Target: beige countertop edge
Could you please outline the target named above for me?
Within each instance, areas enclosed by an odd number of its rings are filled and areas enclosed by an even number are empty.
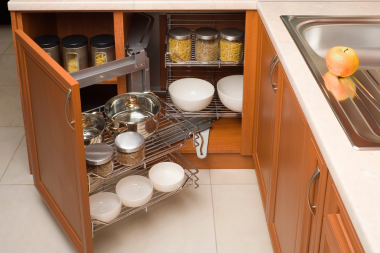
[[[118,1],[112,0],[108,1],[104,0],[100,1],[94,0],[87,0],[78,1],[68,0],[64,2],[60,1],[58,2],[53,0],[49,1],[24,1],[20,0],[12,1],[12,0],[8,2],[8,9],[11,11],[85,11],[113,11],[117,10],[134,11],[138,10],[141,11],[157,11],[164,10],[168,11],[173,10],[173,11],[192,10],[208,10],[212,11],[219,10],[223,11],[224,10],[249,10],[256,9],[257,1],[243,0],[231,1],[205,0],[207,1],[197,0],[178,1],[172,0],[153,0],[149,1],[141,0]]]
[[[336,118],[298,49],[280,18],[280,15],[380,15],[380,2],[364,3],[360,2],[286,2],[280,3],[258,2],[258,10],[260,15],[278,54],[282,64],[321,151],[360,240],[366,253],[380,252],[380,203],[380,151],[357,151],[353,149],[351,144]]]

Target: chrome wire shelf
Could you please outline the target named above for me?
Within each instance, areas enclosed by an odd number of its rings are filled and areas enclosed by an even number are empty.
[[[114,162],[114,169],[112,173],[105,177],[91,173],[87,174],[100,178],[105,183],[114,179],[112,178],[122,175],[135,168],[173,152],[185,146],[192,144],[196,147],[198,145],[199,135],[195,133],[198,131],[198,127],[193,123],[182,115],[181,112],[172,105],[166,103],[162,99],[158,98],[160,100],[162,109],[159,114],[159,129],[151,136],[145,140],[145,158],[143,161],[132,166],[124,166],[119,163],[115,157]],[[115,149],[114,138],[112,134],[106,131],[105,133],[103,142],[111,146]],[[87,111],[88,113],[97,112],[104,112],[104,106],[103,106]],[[175,113],[175,117],[170,114]]]
[[[177,109],[158,98],[163,108],[159,114],[159,129],[151,136],[145,140],[145,159],[141,162],[135,165],[128,167],[119,163],[116,158],[113,160],[114,166],[113,172],[109,175],[105,177],[100,176],[90,172],[88,176],[96,177],[101,180],[98,187],[88,195],[92,195],[101,192],[115,192],[115,186],[123,177],[134,175],[140,175],[148,177],[149,170],[154,164],[162,162],[173,162],[182,166],[185,171],[186,179],[182,187],[173,192],[165,193],[154,190],[152,199],[146,204],[137,208],[131,208],[123,206],[121,213],[117,218],[107,223],[95,220],[92,220],[93,232],[97,231],[124,218],[133,214],[141,210],[147,210],[147,207],[152,205],[177,193],[188,186],[193,185],[196,189],[198,186],[197,181],[199,180],[196,175],[199,171],[180,154],[176,151],[180,148],[191,144],[198,146],[199,135],[196,133],[199,129],[196,124],[181,115]],[[105,131],[104,142],[111,146],[115,149],[114,138],[111,133]],[[104,105],[91,110],[87,113],[98,112],[104,113]],[[166,110],[170,110],[181,117],[174,117]]]
[[[146,163],[146,165],[142,165],[114,178],[106,183],[103,182],[92,194],[103,192],[110,192],[115,193],[116,184],[123,178],[127,176],[135,175],[139,175],[143,176],[148,177],[149,169],[155,164],[162,162],[173,162],[178,164],[182,166],[185,171],[185,183],[178,189],[172,192],[165,193],[154,190],[152,198],[148,203],[142,206],[134,208],[123,206],[120,215],[115,219],[107,223],[105,223],[95,220],[92,221],[93,227],[93,232],[99,231],[101,229],[107,226],[115,223],[133,214],[142,210],[147,211],[147,208],[152,205],[177,193],[190,186],[194,186],[194,188],[198,188],[200,186],[196,182],[200,179],[195,175],[199,172],[198,169],[191,164],[180,154],[176,151],[174,151],[173,154],[171,153]],[[95,222],[101,223],[96,225]]]
[[[213,117],[218,119],[223,117],[234,118],[242,118],[242,113],[235,112],[225,107],[219,98],[216,85],[217,83],[214,76],[204,76],[200,77],[190,76],[170,76],[170,71],[168,71],[168,75],[166,91],[166,101],[169,106],[166,111],[171,115],[169,116],[180,117],[184,116],[187,117]],[[215,88],[215,92],[212,100],[208,107],[201,111],[195,112],[189,112],[183,111],[175,107],[174,105],[171,100],[169,92],[169,87],[173,82],[183,78],[199,78],[207,81],[211,83]],[[181,113],[177,114],[178,110]],[[175,110],[171,109],[175,108]]]
[[[246,21],[243,19],[218,20],[202,19],[193,20],[179,19],[173,19],[171,14],[167,14],[167,31],[171,29],[173,25],[174,27],[183,26],[188,28],[192,30],[191,56],[190,61],[183,61],[180,57],[173,53],[169,52],[167,38],[165,44],[166,49],[165,60],[165,67],[189,67],[193,66],[204,67],[213,67],[234,66],[243,66],[245,61],[222,61],[218,60],[214,61],[197,61],[195,57],[195,29],[199,27],[201,23],[203,27],[211,27],[215,28],[217,24],[229,22],[229,27],[231,23],[242,23]],[[181,62],[175,62],[170,59],[171,54],[175,55],[179,60]],[[229,15],[227,16],[236,15],[242,15],[240,14],[228,14],[226,13],[222,15]],[[243,54],[242,59],[244,59],[244,47],[243,50]],[[212,16],[214,14],[208,14],[208,16]],[[180,14],[174,14],[177,15],[182,15]]]

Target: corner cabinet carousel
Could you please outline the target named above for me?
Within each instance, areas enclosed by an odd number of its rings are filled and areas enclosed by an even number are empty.
[[[118,181],[126,176],[135,175],[148,176],[149,169],[154,165],[161,162],[173,162],[181,165],[185,172],[185,179],[183,185],[177,190],[165,193],[154,190],[152,199],[145,205],[134,208],[124,207],[117,218],[107,223],[91,219],[90,213],[88,180],[91,174],[86,171],[81,108],[80,101],[80,86],[86,86],[95,78],[114,78],[116,68],[123,68],[127,72],[132,60],[139,60],[127,57],[123,59],[77,72],[71,76],[39,47],[30,37],[20,30],[15,30],[15,42],[21,79],[21,87],[29,155],[34,178],[35,185],[56,218],[79,252],[93,252],[92,238],[95,231],[129,216],[179,192],[189,186],[198,187],[197,169],[175,150],[188,145],[198,145],[197,125],[203,123],[202,119],[190,120],[182,116],[178,110],[157,97],[161,104],[162,111],[158,114],[159,129],[145,140],[146,155],[144,161],[128,167],[119,164],[115,158],[113,172],[105,177],[97,176],[100,183],[96,190],[92,191],[90,195],[101,192],[115,192],[115,187]],[[103,141],[114,148],[114,138],[111,132],[106,132]],[[104,113],[104,106],[88,111]],[[172,116],[168,109],[175,113],[176,117]]]

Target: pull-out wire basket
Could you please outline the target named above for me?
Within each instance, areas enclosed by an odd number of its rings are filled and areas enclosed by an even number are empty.
[[[97,177],[100,182],[98,187],[89,194],[92,195],[101,192],[114,192],[117,182],[124,177],[132,175],[137,175],[148,176],[149,170],[154,164],[167,161],[174,162],[182,166],[185,171],[186,177],[185,183],[182,187],[175,191],[167,193],[163,193],[155,191],[151,200],[146,204],[137,208],[129,208],[123,207],[121,214],[115,219],[108,223],[96,221],[101,224],[93,224],[93,230],[94,232],[106,226],[114,223],[138,211],[147,209],[147,207],[178,192],[192,184],[196,189],[198,186],[196,182],[198,179],[197,174],[199,170],[192,165],[181,155],[176,151],[182,147],[193,144],[198,147],[200,139],[197,133],[198,129],[197,125],[190,120],[181,115],[181,112],[158,97],[162,105],[162,109],[159,114],[159,129],[151,136],[145,140],[145,160],[132,166],[125,166],[119,163],[116,158],[113,160],[114,166],[113,172],[107,176],[103,177],[90,172],[88,175],[90,182],[90,177]],[[114,136],[110,133],[106,131],[104,137],[104,142],[111,146],[115,149],[114,140]],[[88,113],[97,112],[104,112],[104,106],[87,111]],[[177,116],[170,116],[169,108],[171,112],[175,112]]]
[[[244,66],[244,61],[223,61],[219,60],[213,61],[197,61],[195,57],[195,29],[202,27],[210,27],[219,29],[223,27],[231,27],[244,25],[245,21],[244,19],[244,15],[237,13],[224,13],[222,18],[220,14],[216,14],[208,13],[207,15],[197,14],[190,15],[186,14],[174,14],[167,14],[167,30],[168,30],[174,27],[185,27],[191,29],[192,31],[191,56],[189,61],[185,61],[177,55],[170,52],[169,53],[167,39],[166,42],[165,67],[189,67],[193,66],[204,67],[213,67],[234,66]],[[188,17],[191,16],[197,16],[197,18],[193,18],[187,19],[183,17],[178,19],[175,18],[177,17],[184,16]],[[174,55],[174,56],[179,62],[175,62],[170,59],[170,55]],[[242,59],[244,59],[244,47],[243,52]],[[227,17],[227,19],[222,19]],[[235,17],[237,18],[230,18]]]
[[[242,118],[242,113],[233,111],[224,106],[220,99],[218,95],[217,86],[218,79],[215,75],[215,71],[204,71],[201,73],[205,75],[198,76],[190,75],[172,76],[171,71],[168,71],[168,76],[166,90],[166,101],[168,105],[167,110],[168,116],[181,117],[185,116],[186,117],[213,117],[218,119],[223,117],[234,118]],[[173,82],[183,78],[197,78],[202,79],[209,82],[214,86],[215,90],[213,98],[211,102],[208,107],[201,111],[195,112],[189,112],[183,111],[175,107],[171,99],[169,91],[169,87]],[[181,112],[178,115],[177,112]]]

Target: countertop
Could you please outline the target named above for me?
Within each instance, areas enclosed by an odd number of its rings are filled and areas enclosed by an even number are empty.
[[[347,137],[332,111],[297,47],[280,19],[280,15],[380,15],[380,2],[317,2],[281,2],[241,0],[237,1],[227,0],[190,0],[186,1],[178,0],[152,0],[148,1],[134,0],[112,0],[108,1],[92,0],[10,0],[8,4],[9,10],[111,10],[221,10],[225,9],[236,10],[257,9],[271,39],[311,129],[325,160],[342,199],[362,244],[366,252],[380,252],[380,213],[378,209],[380,205],[380,151],[357,151],[353,149]]]
[[[280,18],[280,15],[380,15],[380,2],[363,3],[355,2],[348,3],[336,2],[284,2],[280,3],[266,2],[259,2],[257,8],[295,93],[305,115],[334,181],[361,242],[366,252],[380,252],[380,158],[380,151],[357,151],[353,149],[347,137],[326,100],[297,47]]]

